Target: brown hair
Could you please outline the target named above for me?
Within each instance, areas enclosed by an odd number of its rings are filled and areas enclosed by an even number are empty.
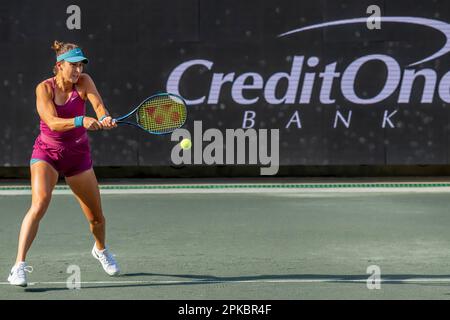
[[[71,43],[66,43],[55,40],[52,45],[51,48],[56,52],[56,56],[58,56],[73,49],[78,48],[79,46],[75,44]],[[57,72],[57,69],[56,64],[53,69],[53,72],[56,76]]]

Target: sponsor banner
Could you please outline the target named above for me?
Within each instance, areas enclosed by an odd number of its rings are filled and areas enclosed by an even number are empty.
[[[22,6],[11,4],[2,10],[0,23],[1,55],[15,57],[3,70],[0,92],[6,115],[0,122],[3,131],[1,165],[26,165],[38,128],[34,102],[34,87],[38,81],[50,76],[54,56],[48,48],[54,38],[79,43],[90,60],[87,71],[94,79],[112,115],[120,115],[147,96],[159,91],[165,91],[181,95],[188,103],[188,120],[185,127],[194,142],[190,164],[225,165],[230,164],[269,164],[261,160],[271,156],[281,165],[348,165],[445,164],[449,163],[450,43],[450,3],[443,1],[322,1],[214,1],[171,1],[171,10],[161,2],[130,1],[126,11],[119,5],[106,5],[105,1],[77,3],[82,17],[77,30],[68,30],[66,25],[68,1],[47,7],[45,14],[39,15],[40,4],[31,1]],[[114,131],[90,134],[95,165],[184,165],[179,158],[173,156],[177,141],[168,136],[151,136],[130,128],[121,128]],[[227,132],[239,132],[250,137],[245,143],[226,141]],[[213,139],[204,133],[209,131],[224,141],[212,147]],[[227,150],[227,146],[241,145],[243,152]],[[278,140],[261,147],[261,142],[276,136]],[[34,52],[35,60],[26,59],[26,52]],[[200,137],[195,137],[196,124],[202,128]],[[213,149],[209,154],[199,152]]]

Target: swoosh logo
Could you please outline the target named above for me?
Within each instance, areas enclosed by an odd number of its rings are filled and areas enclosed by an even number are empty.
[[[413,66],[436,59],[446,54],[450,51],[450,24],[442,21],[431,19],[416,17],[380,17],[381,22],[387,22],[411,24],[425,26],[441,32],[446,37],[446,42],[440,50],[428,57],[416,62],[410,64],[407,66]],[[340,20],[317,24],[296,29],[278,35],[279,38],[288,36],[295,33],[304,32],[304,31],[318,29],[327,27],[360,23],[365,23],[368,21],[368,17],[363,17],[361,18],[357,18]]]

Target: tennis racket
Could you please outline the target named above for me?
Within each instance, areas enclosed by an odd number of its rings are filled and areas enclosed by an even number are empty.
[[[127,114],[112,120],[119,125],[125,124],[137,127],[149,133],[161,135],[170,133],[183,126],[187,118],[187,110],[185,101],[178,95],[167,93],[161,93],[150,96],[143,101],[137,107]],[[126,119],[133,117],[131,116],[135,115],[136,122],[131,122]]]

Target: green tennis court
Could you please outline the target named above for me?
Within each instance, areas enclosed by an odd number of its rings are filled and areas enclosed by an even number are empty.
[[[104,212],[107,220],[107,241],[121,266],[123,275],[119,277],[108,277],[89,253],[93,243],[88,226],[78,204],[65,185],[57,186],[50,207],[40,226],[40,230],[27,259],[29,265],[34,266],[34,272],[28,275],[29,284],[27,288],[12,287],[5,281],[15,257],[19,226],[31,200],[29,186],[0,186],[0,299],[446,299],[450,298],[450,183],[409,182],[405,183],[347,182],[338,183],[275,183],[271,184],[243,183],[239,184],[101,185]],[[66,271],[70,265],[80,266],[80,290],[68,290],[66,283],[71,274]],[[381,271],[380,289],[368,289],[368,266],[378,266]]]

